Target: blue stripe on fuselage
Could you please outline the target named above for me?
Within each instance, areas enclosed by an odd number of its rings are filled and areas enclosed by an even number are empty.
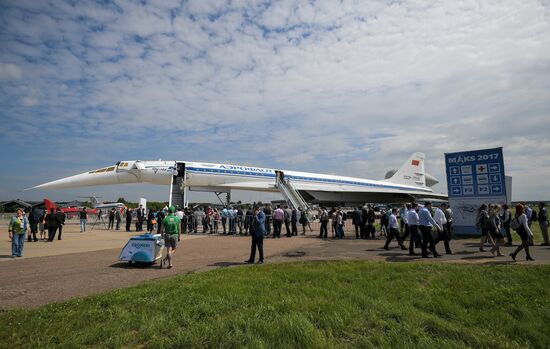
[[[308,182],[313,182],[335,184],[343,184],[361,186],[375,187],[380,188],[395,189],[408,191],[429,192],[422,189],[405,188],[397,186],[377,184],[360,182],[345,180],[341,180],[322,178],[289,175],[285,173],[284,177],[294,180]],[[249,171],[245,171],[226,169],[206,168],[186,167],[186,171],[197,173],[204,173],[218,175],[243,176],[244,177],[269,178],[275,178],[275,173],[262,173]]]

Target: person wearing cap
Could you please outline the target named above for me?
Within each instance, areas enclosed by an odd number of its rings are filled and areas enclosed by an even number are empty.
[[[172,268],[172,256],[176,249],[177,245],[181,238],[180,224],[181,222],[180,220],[174,213],[175,210],[173,206],[170,206],[168,216],[162,220],[162,224],[164,227],[164,231],[165,245],[167,249],[167,253],[165,258],[164,258],[163,262],[168,262],[168,268]]]
[[[255,259],[256,249],[257,248],[259,253],[259,257],[258,264],[263,264],[264,262],[263,243],[263,239],[266,231],[265,226],[265,213],[260,210],[258,206],[255,206],[253,210],[253,220],[251,226],[250,224],[249,232],[252,239],[250,256],[248,260],[245,261],[245,263],[254,263]]]

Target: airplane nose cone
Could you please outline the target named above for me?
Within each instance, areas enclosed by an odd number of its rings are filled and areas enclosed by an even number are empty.
[[[61,189],[82,187],[102,185],[107,185],[125,183],[133,183],[138,182],[137,177],[128,173],[119,173],[115,172],[114,167],[110,168],[102,169],[88,172],[64,178],[38,185],[28,189]]]

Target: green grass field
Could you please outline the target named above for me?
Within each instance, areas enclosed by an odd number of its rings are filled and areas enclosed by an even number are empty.
[[[42,348],[108,347],[113,348],[143,347],[148,348],[329,348],[333,347],[444,348],[478,347],[493,348],[550,348],[550,266],[484,265],[359,262],[314,262],[228,268],[145,283],[139,286],[30,310],[13,310],[0,313],[0,346],[7,348],[29,347]]]

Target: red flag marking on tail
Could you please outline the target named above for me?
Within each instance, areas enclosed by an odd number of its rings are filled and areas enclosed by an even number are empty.
[[[419,162],[420,164],[419,160],[412,160],[411,164],[414,166],[419,166]]]

